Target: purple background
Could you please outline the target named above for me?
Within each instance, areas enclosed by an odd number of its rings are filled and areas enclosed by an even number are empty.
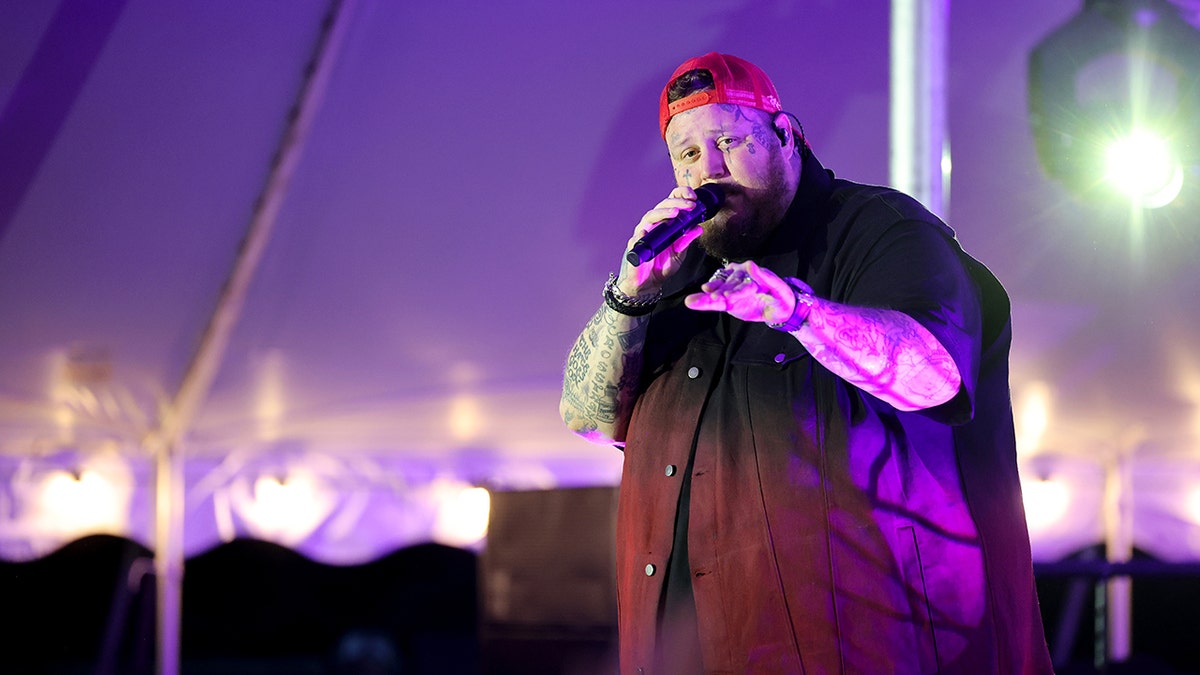
[[[319,456],[368,481],[332,481],[341,494],[404,495],[440,476],[501,486],[613,484],[619,477],[620,453],[572,438],[556,417],[561,368],[571,341],[600,301],[600,288],[640,215],[670,190],[672,178],[656,122],[658,92],[675,65],[690,56],[717,49],[753,60],[771,74],[787,108],[798,115],[819,158],[842,177],[888,183],[888,2],[615,1],[583,3],[529,0],[504,3],[359,1],[264,259],[210,395],[186,438],[194,551],[214,541],[210,499],[238,473]],[[73,48],[41,75],[30,70],[58,17],[79,9],[75,1],[0,4],[0,190],[0,334],[0,506],[10,539],[21,529],[19,482],[53,461],[69,464],[106,447],[129,459],[136,484],[130,532],[145,538],[148,471],[141,444],[179,383],[232,265],[318,36],[325,1],[168,3],[130,0],[112,14],[111,30],[91,19]],[[1198,249],[1195,211],[1137,226],[1128,212],[1081,204],[1039,169],[1027,118],[1026,75],[1028,51],[1082,6],[1078,0],[954,3],[950,24],[949,119],[954,168],[947,217],[965,246],[1004,281],[1014,303],[1013,391],[1018,407],[1038,387],[1049,393],[1048,426],[1024,448],[1023,470],[1077,480],[1072,523],[1038,540],[1040,557],[1054,557],[1101,538],[1098,481],[1112,458],[1132,456],[1137,543],[1172,558],[1198,557],[1200,538],[1182,507],[1194,483],[1200,423],[1200,277],[1191,263]],[[395,519],[378,525],[380,548],[427,537],[422,525],[398,527]],[[101,368],[63,384],[63,362],[72,356]]]

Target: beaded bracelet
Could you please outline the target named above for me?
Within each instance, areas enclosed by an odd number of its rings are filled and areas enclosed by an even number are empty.
[[[816,300],[809,286],[804,282],[794,277],[783,278],[794,290],[796,302],[791,316],[783,322],[766,324],[771,328],[792,334],[801,327],[807,319]]]
[[[617,287],[615,274],[611,273],[603,289],[603,296],[606,305],[614,311],[627,316],[642,316],[650,313],[662,296],[661,290],[650,297],[644,299],[627,295]]]

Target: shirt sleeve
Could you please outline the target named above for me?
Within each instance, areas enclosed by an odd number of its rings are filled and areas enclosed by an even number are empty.
[[[958,394],[946,403],[919,412],[937,421],[949,424],[963,424],[972,418],[979,370],[982,338],[982,322],[980,294],[962,259],[961,249],[943,225],[918,220],[902,220],[885,229],[865,250],[858,263],[849,266],[851,273],[844,302],[857,306],[897,310],[909,315],[929,331],[947,351],[958,368],[962,382]]]

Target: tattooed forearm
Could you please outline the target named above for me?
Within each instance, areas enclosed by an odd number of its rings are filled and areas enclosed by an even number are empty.
[[[564,371],[560,413],[564,421],[572,431],[597,442],[623,441],[634,401],[641,368],[643,346],[648,317],[631,317],[619,314],[602,306],[587,324],[568,356]]]
[[[901,410],[919,410],[939,405],[953,398],[961,383],[960,374],[951,356],[932,334],[911,317],[898,311],[851,307],[821,300],[814,307],[805,323],[796,335],[817,361],[841,378]]]

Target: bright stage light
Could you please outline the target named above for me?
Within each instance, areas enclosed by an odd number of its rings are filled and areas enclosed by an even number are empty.
[[[1159,208],[1172,202],[1180,193],[1183,183],[1183,168],[1172,152],[1167,141],[1153,132],[1138,130],[1110,144],[1105,154],[1105,176],[1111,186],[1127,194],[1136,204],[1148,208]]]
[[[1176,200],[1200,163],[1200,31],[1182,19],[1177,8],[1165,0],[1085,1],[1083,10],[1051,33],[1031,53],[1029,65],[1029,112],[1038,158],[1047,173],[1090,202],[1102,203],[1114,196],[1130,198],[1137,207],[1160,208]]]
[[[65,471],[55,471],[46,478],[43,488],[42,503],[47,512],[55,515],[61,523],[71,522],[78,527],[87,527],[88,524],[106,520],[101,514],[112,510],[114,499],[112,485],[102,476],[93,471],[84,471],[77,477]]]
[[[1031,531],[1045,529],[1057,523],[1065,515],[1070,504],[1070,492],[1067,486],[1060,481],[1052,479],[1037,479],[1023,482],[1022,489],[1027,523]]]
[[[123,534],[127,526],[128,491],[111,478],[96,470],[88,468],[80,471],[77,475],[66,471],[54,471],[46,475],[40,486],[38,504],[40,518],[46,529],[60,532],[68,536],[80,536],[91,533]]]
[[[272,529],[281,529],[288,524],[299,521],[309,521],[309,512],[313,510],[315,502],[315,486],[310,476],[298,474],[283,479],[273,476],[261,476],[255,481],[253,490],[259,524]]]
[[[1185,500],[1185,508],[1188,515],[1194,524],[1200,524],[1200,487],[1190,489]]]
[[[432,536],[435,541],[450,546],[467,547],[478,543],[486,536],[490,517],[490,493],[484,488],[447,480],[439,480],[433,487],[433,494],[438,503],[436,515],[432,530]]]
[[[292,467],[280,475],[266,474],[257,476],[251,485],[248,478],[240,478],[233,484],[230,496],[235,510],[243,517],[251,536],[289,546],[293,546],[305,540],[323,523],[335,507],[338,500],[335,488],[313,472],[302,467]]]
[[[1041,447],[1047,429],[1048,429],[1052,403],[1052,393],[1046,382],[1036,381],[1026,385],[1015,403],[1017,452],[1019,456],[1028,456],[1033,454]]]

